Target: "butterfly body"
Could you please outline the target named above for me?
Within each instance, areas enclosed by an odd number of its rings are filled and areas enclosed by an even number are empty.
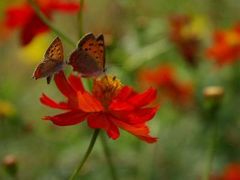
[[[90,33],[86,35],[80,40],[80,41],[77,48],[73,52],[70,56],[69,62],[68,64],[72,65],[73,69],[73,70],[78,72],[84,77],[90,77],[97,76],[105,72],[105,56],[104,39],[103,35],[98,35],[100,36],[96,37],[91,33]]]
[[[47,83],[49,84],[51,80],[52,75],[57,72],[63,69],[64,63],[63,47],[62,44],[61,40],[57,37],[51,44],[47,50],[44,56],[44,60],[38,65],[33,74],[33,78],[37,79],[45,77],[47,78]]]

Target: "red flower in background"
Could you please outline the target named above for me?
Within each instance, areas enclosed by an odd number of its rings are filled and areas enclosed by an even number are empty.
[[[169,18],[170,26],[170,40],[175,44],[179,51],[185,59],[189,64],[195,66],[197,62],[197,54],[199,49],[200,43],[200,41],[196,34],[191,32],[186,33],[184,30],[191,24],[192,20],[190,17],[191,16],[181,15],[174,15]]]
[[[49,29],[47,25],[40,19],[34,11],[30,4],[26,2],[26,3],[19,5],[15,5],[9,6],[6,10],[5,15],[5,19],[4,23],[7,28],[12,29],[21,28],[21,43],[22,45],[26,45],[31,42],[32,39],[37,35],[41,33],[49,31]],[[69,13],[74,13],[78,11],[80,7],[78,3],[70,2],[64,2],[61,0],[36,0],[36,2],[39,7],[44,14],[50,19],[52,19],[52,14],[56,11],[64,12]]]
[[[211,180],[240,180],[240,164],[234,163],[230,164],[225,168],[225,169],[222,175],[220,176],[215,176],[211,177]]]
[[[4,23],[0,22],[0,46],[2,42],[3,44],[7,38],[8,40],[8,38],[10,35],[10,30],[6,27]]]
[[[156,142],[156,138],[149,136],[149,129],[145,123],[154,117],[157,110],[157,107],[145,107],[148,105],[156,98],[156,90],[149,88],[146,92],[139,94],[134,91],[131,87],[122,85],[115,77],[105,76],[100,79],[94,80],[93,91],[92,93],[87,92],[84,88],[79,76],[70,75],[68,79],[67,79],[62,71],[61,71],[55,75],[55,81],[58,88],[67,99],[66,102],[57,103],[45,95],[43,94],[41,98],[40,97],[41,103],[52,108],[65,110],[66,112],[53,116],[47,116],[43,118],[46,120],[50,120],[55,124],[61,126],[65,126],[78,124],[86,119],[90,128],[100,128],[105,130],[110,138],[116,139],[120,136],[119,127],[127,131],[141,139],[149,143]]]
[[[160,90],[161,94],[161,98],[165,97],[169,99],[178,104],[186,104],[190,102],[192,98],[193,93],[193,89],[192,84],[188,83],[183,83],[178,81],[175,76],[175,71],[172,66],[166,65],[162,65],[157,68],[153,70],[154,69],[146,69],[141,71],[139,75],[140,81],[149,84],[149,83],[153,85]]]
[[[229,165],[228,165],[224,172],[223,179],[226,180],[240,180],[240,164],[231,164]]]
[[[224,30],[219,30],[214,33],[213,46],[208,49],[207,50],[207,56],[217,62],[217,64],[221,65],[225,64],[229,64],[239,60],[240,56],[240,24],[237,24],[236,26],[231,29],[223,31]]]

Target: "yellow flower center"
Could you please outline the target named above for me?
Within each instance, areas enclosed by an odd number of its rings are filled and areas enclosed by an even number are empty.
[[[113,98],[116,96],[121,89],[123,85],[121,84],[120,80],[119,80],[114,76],[106,75],[102,77],[94,80],[93,89],[93,94],[100,100],[103,105],[103,106],[108,107],[108,106],[112,99]]]

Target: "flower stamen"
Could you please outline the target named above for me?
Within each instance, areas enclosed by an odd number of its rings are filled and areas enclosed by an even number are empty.
[[[107,107],[113,98],[118,94],[119,90],[121,90],[122,86],[123,86],[121,82],[115,76],[106,75],[102,77],[94,80],[93,89],[93,94],[101,101],[105,108],[106,107]]]

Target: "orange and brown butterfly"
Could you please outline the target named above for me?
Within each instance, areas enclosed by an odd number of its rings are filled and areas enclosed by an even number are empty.
[[[91,33],[90,33],[88,34],[87,34],[79,41],[78,46],[73,52],[70,56],[68,64],[72,66],[74,71],[76,71],[80,73],[82,77],[95,77],[100,75],[105,72],[105,52],[104,37],[101,33],[100,35],[96,37]]]
[[[64,63],[64,59],[63,46],[61,41],[60,38],[57,37],[50,45],[47,50],[44,56],[44,60],[37,66],[33,74],[33,78],[37,79],[40,78],[46,77],[47,79],[47,83],[49,84],[51,80],[53,74],[63,69]]]

